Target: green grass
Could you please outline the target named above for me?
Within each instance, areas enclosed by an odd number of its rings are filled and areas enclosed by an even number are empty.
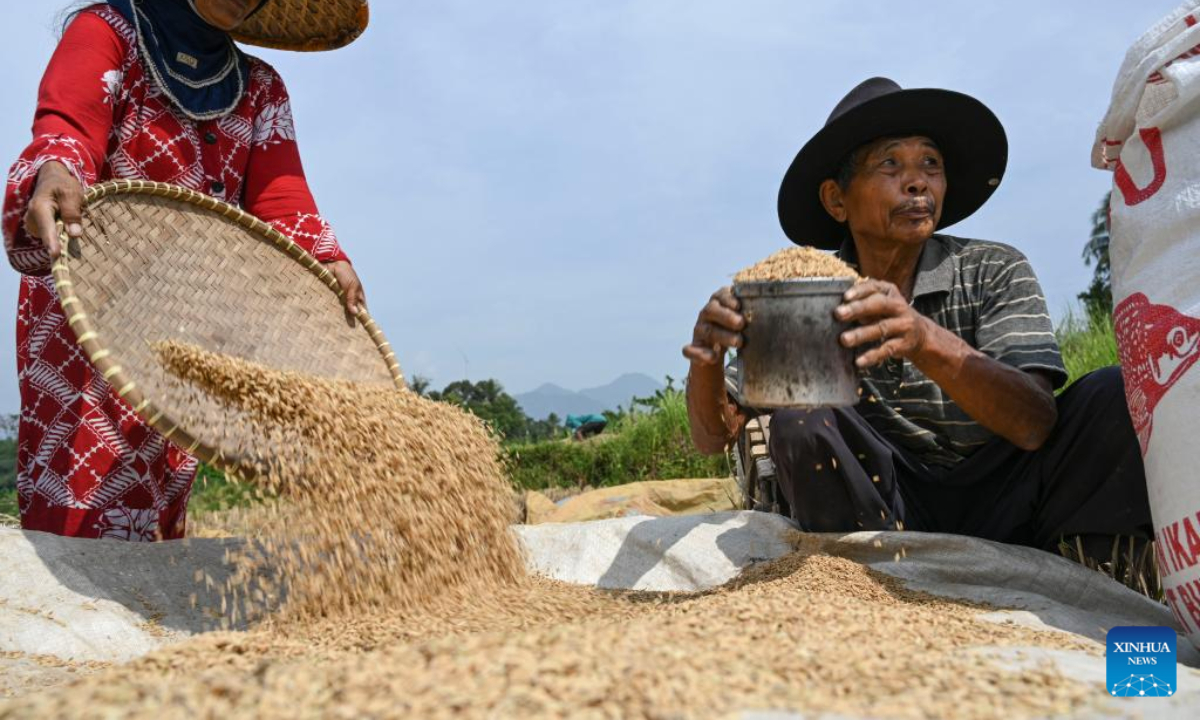
[[[17,500],[17,494],[15,490],[4,490],[0,492],[0,516],[6,516],[9,518],[19,518]]]
[[[10,437],[6,439],[0,439],[0,492],[11,490],[15,490],[16,468],[16,441]]]
[[[728,462],[724,456],[703,456],[692,447],[684,394],[676,390],[666,390],[643,412],[626,412],[607,428],[603,435],[581,442],[566,440],[526,444],[510,444],[505,449],[511,480],[515,486],[527,489],[555,487],[611,486],[642,480],[726,476],[729,472]]]
[[[0,516],[7,516],[13,518],[18,518],[17,496],[15,488],[16,472],[16,443],[14,439],[0,439]]]
[[[1111,321],[1107,316],[1096,315],[1092,316],[1080,315],[1070,312],[1059,325],[1056,331],[1064,363],[1069,375],[1069,384],[1087,373],[1099,368],[1118,364],[1119,361],[1114,333]]]
[[[202,464],[197,475],[189,501],[188,508],[190,512],[205,512],[216,511],[255,504],[260,499],[260,495],[253,485],[246,483],[238,483],[228,479],[222,472]]]

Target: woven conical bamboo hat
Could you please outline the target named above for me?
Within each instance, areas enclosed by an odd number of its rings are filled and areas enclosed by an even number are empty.
[[[303,51],[319,51],[336,49],[352,42],[366,29],[369,21],[368,0],[267,0],[265,5],[231,33],[235,40],[252,45],[284,50]]]

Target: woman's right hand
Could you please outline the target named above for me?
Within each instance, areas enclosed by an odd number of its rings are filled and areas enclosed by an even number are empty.
[[[745,317],[740,312],[740,302],[733,293],[731,287],[727,286],[715,292],[700,313],[693,332],[693,341],[682,349],[684,356],[694,363],[707,366],[722,364],[726,348],[741,348],[744,340],[740,332],[746,325]]]
[[[30,236],[41,240],[53,260],[59,257],[62,250],[57,229],[57,218],[61,219],[70,238],[79,238],[83,235],[82,220],[83,189],[81,184],[64,164],[56,161],[48,161],[40,168],[34,190],[24,218],[25,229]]]

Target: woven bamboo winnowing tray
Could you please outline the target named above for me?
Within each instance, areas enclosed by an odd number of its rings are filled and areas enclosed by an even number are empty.
[[[283,370],[373,384],[389,389],[405,387],[401,370],[382,332],[363,309],[353,327],[346,321],[337,280],[312,256],[266,223],[230,205],[200,193],[161,183],[125,180],[94,185],[86,191],[83,240],[64,242],[65,252],[52,268],[63,310],[85,355],[112,387],[146,421],[175,444],[211,464],[232,470],[264,438],[255,438],[245,422],[231,422],[231,410],[211,399],[197,398],[167,374],[153,353],[153,343],[172,339]]]

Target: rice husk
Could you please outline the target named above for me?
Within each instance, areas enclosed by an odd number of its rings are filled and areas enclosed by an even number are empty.
[[[786,247],[763,260],[738,272],[734,277],[734,283],[766,281],[777,281],[808,278],[859,278],[858,273],[844,262],[832,254],[806,246]]]
[[[1022,718],[1065,714],[1103,693],[1045,666],[1010,670],[973,651],[980,646],[1039,646],[1102,654],[1102,647],[1066,634],[981,622],[978,605],[928,596],[850,560],[828,555],[817,537],[795,534],[791,555],[750,569],[722,588],[698,594],[607,592],[527,575],[507,523],[509,504],[495,444],[480,422],[456,409],[412,395],[283,373],[171,343],[158,349],[167,366],[194,385],[223,398],[263,423],[280,425],[278,438],[296,440],[294,454],[261,459],[259,477],[278,501],[243,517],[261,524],[257,550],[239,559],[248,570],[230,590],[265,598],[261,573],[288,589],[283,608],[244,632],[210,633],[57,688],[0,703],[0,718],[153,716],[166,718],[451,717],[721,717],[740,710],[773,709],[879,717]]]

